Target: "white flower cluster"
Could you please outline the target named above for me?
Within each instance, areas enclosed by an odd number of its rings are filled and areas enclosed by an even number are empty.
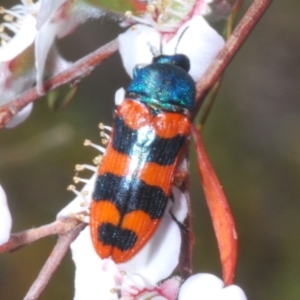
[[[0,26],[0,105],[7,104],[18,95],[30,88],[36,83],[39,93],[43,93],[42,83],[44,78],[52,76],[60,72],[70,66],[71,64],[63,59],[59,54],[54,43],[56,37],[61,38],[72,32],[77,26],[90,18],[98,17],[102,14],[100,10],[84,2],[79,1],[76,6],[73,1],[63,0],[42,0],[35,2],[31,0],[21,0],[22,4],[16,5],[10,9],[0,8],[0,13],[3,17],[4,22]],[[6,127],[14,127],[26,119],[29,115],[32,109],[32,104],[30,104],[22,110]]]

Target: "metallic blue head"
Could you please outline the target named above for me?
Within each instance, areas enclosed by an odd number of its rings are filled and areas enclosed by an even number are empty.
[[[187,110],[191,112],[193,108],[196,91],[195,90],[195,84],[192,78],[188,73],[190,66],[189,58],[179,53],[174,55],[161,55],[154,58],[152,64],[146,66],[142,68],[134,67],[134,77],[127,90],[127,95],[151,106],[171,111]]]

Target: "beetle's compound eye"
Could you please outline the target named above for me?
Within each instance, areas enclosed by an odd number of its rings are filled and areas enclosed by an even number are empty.
[[[174,57],[173,64],[182,68],[187,72],[189,72],[190,68],[190,62],[189,58],[186,55],[182,54],[177,54],[172,57]]]
[[[190,70],[190,61],[188,57],[186,55],[182,54],[175,54],[173,55],[161,55],[154,58],[153,59],[153,63],[164,64],[170,64],[174,65],[183,69],[187,72]]]

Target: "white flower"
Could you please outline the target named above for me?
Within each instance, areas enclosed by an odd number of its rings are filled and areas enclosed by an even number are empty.
[[[7,200],[6,195],[1,185],[0,186],[0,245],[1,245],[5,243],[9,240],[12,223],[12,219],[10,213],[7,203]]]
[[[15,65],[23,58],[25,58],[24,63],[27,57],[28,59],[30,55],[27,50],[22,56],[22,54],[18,56],[13,60],[5,62],[0,62],[0,106],[8,103],[12,100],[18,95],[31,87],[34,81],[34,75],[33,68],[28,68],[20,69]],[[14,127],[25,120],[30,114],[33,106],[31,102],[30,104],[26,106],[26,107],[10,120],[10,122],[5,126],[8,128]]]
[[[38,4],[24,2],[24,5],[17,5],[9,10],[0,7],[0,14],[3,15],[4,22],[0,26],[0,39],[1,43],[0,52],[0,105],[6,104],[19,94],[32,86],[35,79],[34,69],[33,50],[32,44],[36,35],[35,20],[32,14],[34,14],[38,8]],[[32,104],[27,106],[16,116],[8,123],[6,127],[14,127],[26,119],[29,115],[32,109]],[[8,33],[15,34],[12,38]]]
[[[143,25],[136,25],[131,27],[124,33],[119,36],[119,49],[123,62],[123,64],[128,74],[132,77],[132,71],[136,64],[147,64],[151,63],[153,56],[150,50],[149,44],[156,49],[162,48],[162,54],[174,54],[177,46],[177,53],[184,54],[189,57],[191,64],[190,75],[193,77],[194,81],[198,81],[212,62],[224,45],[224,39],[200,16],[194,16],[191,20],[187,21],[176,33],[170,40],[164,39],[164,35],[155,29],[151,27]],[[183,34],[180,40],[180,37],[184,30],[186,30]]]
[[[56,37],[61,38],[74,31],[77,26],[85,22],[88,18],[99,17],[102,11],[82,1],[54,0],[42,0],[35,2],[31,0],[21,0],[22,4],[14,6],[9,10],[2,8],[0,12],[5,14],[7,21],[0,25],[3,31],[8,29],[16,34],[12,37],[3,32],[0,36],[4,44],[0,49],[0,62],[10,61],[13,59],[35,42],[34,50],[36,71],[36,79],[38,87],[41,88],[41,84],[45,73],[45,65],[50,50],[54,43]]]
[[[11,128],[15,127],[27,119],[28,116],[30,115],[33,108],[33,104],[31,103],[26,106],[15,116],[4,126],[7,128]]]
[[[184,196],[178,189],[173,188],[175,203],[170,202],[161,221],[159,226],[154,234],[142,249],[131,259],[127,262],[116,265],[109,259],[102,260],[96,253],[92,244],[89,225],[85,228],[71,245],[72,255],[76,267],[75,280],[75,300],[118,299],[116,292],[117,291],[125,297],[132,294],[139,295],[138,299],[147,299],[146,295],[161,295],[166,291],[167,287],[159,289],[157,285],[158,282],[170,276],[173,271],[178,264],[181,240],[181,234],[179,226],[172,218],[169,212],[171,210],[178,222],[183,222],[187,214],[187,204]],[[88,211],[88,206],[91,201],[93,187],[96,177],[96,173],[86,183],[81,192],[76,192],[77,196],[69,205],[59,212],[57,218],[61,219],[67,217],[80,213],[84,214],[83,220],[90,221],[85,216]],[[174,282],[170,283],[174,288]],[[169,298],[157,298],[160,299],[171,299]],[[176,294],[173,290],[172,294]]]
[[[60,72],[71,65],[59,55],[54,43],[56,37],[60,38],[70,33],[80,24],[86,21],[88,18],[100,16],[100,10],[82,1],[54,0],[42,0],[35,2],[31,0],[21,0],[22,4],[16,5],[10,9],[0,8],[0,13],[3,17],[4,22],[0,26],[0,105],[7,104],[18,95],[30,88],[36,83],[39,92],[43,94],[42,85],[43,80]],[[9,123],[7,127],[13,127],[25,119],[30,114],[32,107],[31,103]]]
[[[96,18],[100,17],[102,13],[101,10],[81,0],[70,1],[66,0],[40,0],[41,4],[41,8],[37,16],[37,32],[35,44],[35,54],[36,58],[35,62],[37,73],[37,84],[40,89],[43,77],[45,65],[48,54],[54,42],[56,37],[62,38],[74,31],[77,26],[83,23],[90,18]]]
[[[90,232],[88,227],[83,230],[75,241],[71,245],[72,257],[76,267],[75,276],[75,293],[74,300],[92,300],[107,299],[111,300],[118,299],[137,299],[135,300],[152,299],[150,297],[161,296],[153,299],[168,300],[176,299],[181,281],[178,277],[167,280],[160,285],[157,284],[159,276],[156,279],[155,285],[148,280],[148,275],[147,270],[136,270],[137,272],[130,270],[125,272],[121,266],[116,264],[110,259],[100,259],[96,253],[91,242]],[[158,275],[163,267],[163,263],[156,271]],[[165,256],[164,260],[168,262],[169,258]],[[174,270],[170,270],[168,276]],[[148,271],[153,267],[148,267]]]
[[[222,281],[217,277],[213,275],[204,273],[199,273],[188,278],[183,284],[180,289],[178,300],[189,300],[193,299],[210,300],[247,300],[246,296],[241,288],[235,285],[232,285],[225,287]]]
[[[4,21],[0,26],[1,30],[0,39],[1,37],[0,58],[1,62],[11,60],[21,53],[32,44],[35,38],[37,32],[36,27],[36,19],[34,16],[37,12],[39,8],[39,3],[35,4],[31,2],[27,1],[22,1],[24,5],[17,5],[13,7],[9,10],[2,7],[0,7],[0,13],[4,15]],[[15,34],[12,38],[7,32],[9,31]]]
[[[7,95],[1,91],[1,104],[3,104],[3,98],[4,96],[6,101],[11,100],[12,96],[23,91],[34,79],[34,60],[33,43],[37,34],[36,23],[36,17],[35,17],[39,10],[41,4],[23,0],[21,4],[15,6],[8,10],[1,7],[0,12],[3,16],[4,22],[0,25],[1,31],[0,37],[1,41],[0,54],[1,73],[6,75],[1,76],[0,87],[3,89],[7,89],[11,94]],[[25,83],[15,82],[18,81],[25,81]]]
[[[86,227],[71,245],[72,257],[76,267],[75,274],[75,293],[74,300],[88,300],[111,299],[111,300],[118,299],[117,294],[112,291],[116,284],[114,276],[114,272],[104,270],[105,261],[100,259],[94,249],[92,244],[89,227]]]

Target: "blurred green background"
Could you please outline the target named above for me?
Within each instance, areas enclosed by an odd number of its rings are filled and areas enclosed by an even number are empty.
[[[227,70],[217,101],[208,120],[204,133],[208,152],[230,201],[237,225],[239,237],[239,259],[236,281],[245,291],[249,299],[281,299],[300,300],[300,237],[299,233],[300,225],[300,100],[300,34],[298,0],[274,1],[274,2]],[[75,163],[90,163],[97,151],[82,146],[83,140],[87,138],[99,143],[98,122],[111,124],[113,107],[114,92],[120,87],[126,87],[129,79],[123,70],[118,53],[102,64],[87,78],[82,81],[74,101],[61,113],[51,113],[44,98],[37,101],[32,114],[26,122],[17,128],[0,131],[0,182],[6,191],[13,218],[13,232],[40,226],[54,220],[57,212],[74,197],[66,188],[72,181]],[[45,239],[12,253],[0,255],[0,299],[18,300],[23,298],[44,263],[56,241],[55,237]],[[214,235],[195,166],[194,150],[191,146],[192,163],[191,163],[193,219],[197,239],[194,256],[194,272],[208,272],[220,275],[220,265]],[[69,60],[74,61],[116,37],[121,28],[106,17],[93,22],[89,22],[59,43],[62,54]],[[40,299],[72,299],[73,289],[74,267],[68,255]],[[1,0],[1,6],[10,7],[17,2]],[[245,1],[243,12],[252,1]]]

